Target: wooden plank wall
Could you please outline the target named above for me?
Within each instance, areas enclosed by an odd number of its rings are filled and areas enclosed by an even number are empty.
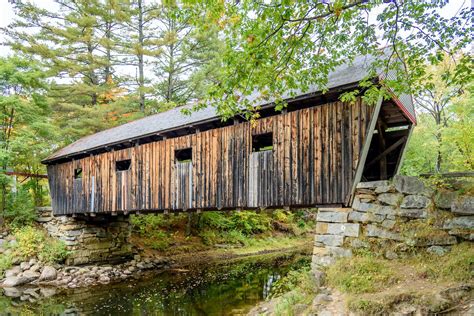
[[[87,212],[106,212],[148,210],[219,209],[258,207],[308,206],[345,203],[350,190],[373,107],[364,104],[359,100],[353,105],[340,102],[330,103],[261,119],[253,124],[247,122],[225,127],[109,152],[65,163],[48,166],[48,171],[53,208],[56,214],[67,214]],[[252,135],[273,132],[273,151],[252,154]],[[192,148],[192,163],[175,162],[175,150]],[[131,159],[131,170],[116,172],[115,161]],[[82,168],[83,175],[82,180],[74,179],[74,168]],[[80,181],[82,187],[74,186],[75,181]]]

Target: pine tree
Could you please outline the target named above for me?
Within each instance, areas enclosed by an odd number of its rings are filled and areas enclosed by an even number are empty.
[[[159,18],[159,35],[162,39],[162,53],[154,62],[154,70],[157,77],[156,92],[157,97],[165,102],[180,105],[186,103],[191,100],[203,97],[206,85],[215,75],[218,70],[217,66],[222,45],[216,29],[212,27],[206,29],[196,27],[197,23],[206,18],[198,5],[189,6],[183,5],[169,5],[162,7]]]

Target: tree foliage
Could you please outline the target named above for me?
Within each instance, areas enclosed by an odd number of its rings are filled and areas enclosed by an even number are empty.
[[[385,96],[389,89],[397,93],[419,91],[426,72],[426,63],[438,63],[446,56],[452,56],[470,43],[473,35],[472,12],[469,8],[464,8],[451,18],[441,17],[440,12],[448,1],[363,1],[338,0],[334,1],[315,1],[287,0],[283,1],[270,1],[206,2],[210,21],[221,26],[227,48],[222,58],[224,65],[221,78],[209,91],[209,97],[218,101],[219,112],[229,117],[245,105],[249,115],[253,115],[255,100],[246,97],[257,91],[261,92],[260,99],[274,99],[278,104],[284,94],[294,94],[300,90],[305,91],[311,85],[319,86],[324,92],[328,79],[328,74],[338,66],[350,62],[358,55],[372,55],[377,59],[370,67],[370,76],[377,74],[386,75],[389,70],[397,73],[397,80],[383,80],[380,88],[366,84],[362,90],[367,101],[374,102],[382,92]],[[465,55],[454,68],[457,82],[464,83],[468,80],[470,55]]]

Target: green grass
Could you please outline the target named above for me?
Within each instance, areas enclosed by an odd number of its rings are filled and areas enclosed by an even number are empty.
[[[408,263],[413,265],[421,276],[426,276],[432,280],[439,281],[470,281],[474,279],[474,245],[469,242],[465,242],[452,247],[450,252],[441,257],[433,254],[425,253],[421,253],[411,259],[408,260]]]
[[[303,269],[290,271],[286,276],[276,282],[272,291],[272,297],[276,297],[275,315],[296,315],[294,308],[296,304],[301,304],[310,305],[314,297],[317,293],[314,277],[309,266],[302,268]]]
[[[327,273],[329,285],[337,288],[342,292],[355,294],[375,292],[397,281],[397,277],[392,272],[386,260],[368,256],[361,257],[345,258],[338,261],[328,269]]]
[[[384,304],[376,301],[364,299],[352,298],[348,301],[348,308],[352,311],[361,313],[363,315],[376,315],[384,313],[386,311],[385,306]]]

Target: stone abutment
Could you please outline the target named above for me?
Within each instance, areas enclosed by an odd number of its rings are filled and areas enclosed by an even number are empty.
[[[474,196],[462,194],[458,191],[445,189],[434,190],[425,185],[423,181],[415,177],[397,176],[391,181],[362,182],[358,184],[355,197],[351,208],[319,208],[317,216],[317,223],[312,262],[313,272],[320,283],[324,282],[324,268],[335,262],[340,257],[351,257],[356,251],[367,251],[376,252],[388,259],[394,259],[408,255],[413,248],[422,248],[426,251],[441,255],[449,251],[451,246],[461,242],[474,240]]]
[[[67,216],[52,216],[52,208],[39,208],[37,221],[41,223],[51,237],[61,240],[65,243],[70,253],[66,261],[67,265],[76,265],[96,263],[112,263],[128,260],[132,255],[131,246],[129,242],[129,238],[131,234],[131,228],[129,216],[121,215],[115,216],[78,218]]]

